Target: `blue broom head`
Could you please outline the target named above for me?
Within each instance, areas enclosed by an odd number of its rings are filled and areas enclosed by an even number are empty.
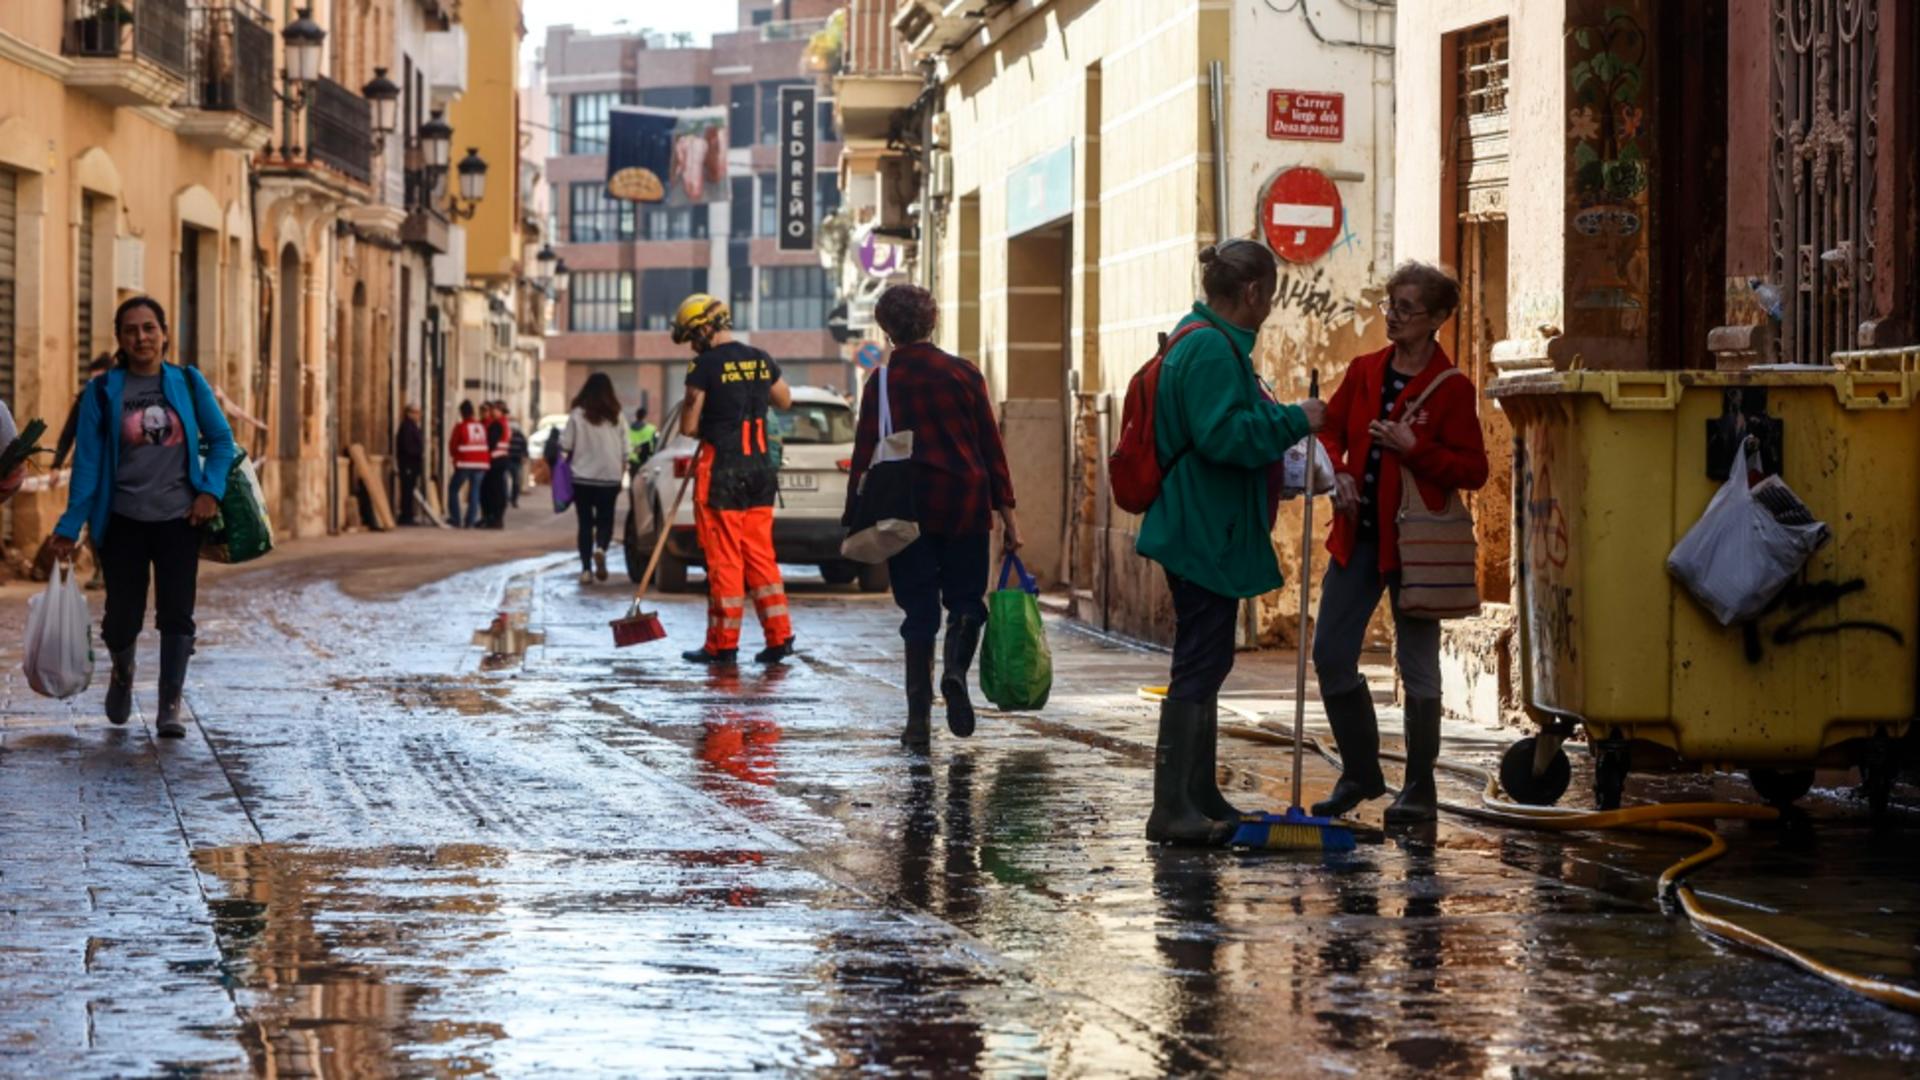
[[[1261,815],[1259,819],[1243,820],[1229,842],[1232,847],[1268,850],[1298,850],[1328,852],[1342,852],[1355,850],[1355,839],[1350,827],[1333,819],[1313,817],[1300,808],[1292,807],[1283,816]]]

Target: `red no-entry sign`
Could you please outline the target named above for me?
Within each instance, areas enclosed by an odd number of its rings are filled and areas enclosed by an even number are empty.
[[[1324,256],[1339,238],[1343,223],[1343,205],[1334,182],[1320,170],[1306,167],[1294,167],[1282,171],[1270,180],[1259,202],[1261,227],[1269,245],[1279,257],[1296,264],[1311,262]]]

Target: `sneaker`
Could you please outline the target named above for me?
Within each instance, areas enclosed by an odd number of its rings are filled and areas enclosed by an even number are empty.
[[[599,581],[604,582],[608,580],[607,561],[607,554],[606,549],[602,548],[596,550],[593,557],[593,571],[595,578]]]
[[[594,583],[595,578],[592,571],[583,569],[579,576],[579,583],[583,585],[589,585]]]

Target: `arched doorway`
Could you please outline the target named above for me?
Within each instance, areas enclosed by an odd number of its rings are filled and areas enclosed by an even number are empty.
[[[303,339],[301,314],[304,301],[300,256],[295,247],[290,243],[282,249],[279,268],[279,348],[276,456],[279,466],[281,493],[280,519],[289,537],[297,531],[300,481],[302,363]]]

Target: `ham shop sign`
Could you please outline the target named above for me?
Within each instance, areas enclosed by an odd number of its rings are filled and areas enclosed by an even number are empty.
[[[1344,94],[1290,90],[1274,90],[1269,92],[1269,139],[1339,142],[1344,141]]]

